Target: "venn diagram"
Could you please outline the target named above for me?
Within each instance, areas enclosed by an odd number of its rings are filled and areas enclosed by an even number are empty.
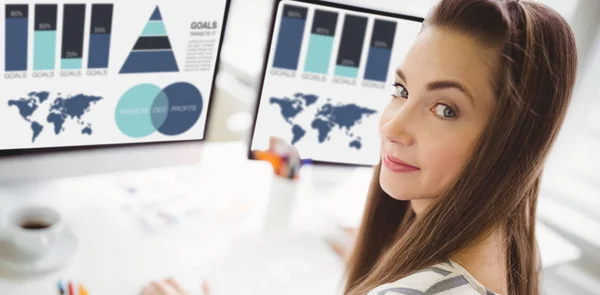
[[[122,95],[116,107],[115,116],[116,123],[121,132],[126,135],[133,138],[140,138],[148,136],[157,131],[164,135],[171,136],[179,135],[187,131],[195,125],[199,118],[203,107],[203,99],[199,90],[192,84],[185,82],[178,82],[169,85],[163,89],[153,84],[147,83],[137,85],[131,88]]]

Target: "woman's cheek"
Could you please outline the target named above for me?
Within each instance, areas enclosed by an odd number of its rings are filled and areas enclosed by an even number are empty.
[[[427,171],[433,174],[428,178],[433,180],[435,184],[430,184],[437,190],[451,181],[458,175],[462,166],[466,160],[466,149],[464,145],[448,144],[446,145],[441,145],[435,149],[425,154]]]

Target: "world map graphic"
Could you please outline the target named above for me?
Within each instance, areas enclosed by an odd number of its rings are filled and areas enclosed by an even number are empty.
[[[26,97],[10,100],[8,102],[8,106],[18,109],[19,114],[24,121],[29,124],[32,132],[30,141],[34,142],[46,128],[50,124],[55,135],[61,135],[66,127],[66,122],[73,121],[79,125],[81,134],[86,135],[91,135],[93,131],[91,123],[87,122],[84,117],[97,102],[103,99],[102,97],[82,94],[78,94],[70,96],[66,96],[59,93],[51,100],[51,93],[47,91],[42,91],[38,92],[29,92]],[[43,120],[39,120],[40,117],[36,116],[40,108],[49,110],[42,116]]]
[[[364,107],[354,104],[332,103],[330,99],[320,99],[319,95],[296,93],[291,97],[282,97],[284,98],[271,97],[269,101],[271,105],[277,105],[280,110],[280,114],[284,121],[291,126],[291,144],[294,145],[304,138],[310,129],[316,130],[316,139],[319,144],[323,144],[331,139],[332,132],[336,127],[344,132],[349,140],[348,146],[358,150],[362,148],[361,137],[356,135],[353,131],[353,128],[362,123],[363,119],[376,113],[375,110]],[[311,112],[315,115],[309,117],[311,121],[305,122],[297,122],[298,115],[304,112]]]

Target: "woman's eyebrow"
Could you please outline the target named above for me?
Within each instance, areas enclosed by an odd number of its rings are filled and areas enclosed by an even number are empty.
[[[464,93],[467,97],[473,106],[475,108],[475,104],[474,99],[472,95],[464,85],[459,82],[448,80],[442,80],[440,81],[436,81],[428,83],[426,88],[428,92],[429,91],[444,89],[450,88],[454,88]]]
[[[450,80],[439,80],[441,81],[436,81],[428,83],[426,89],[429,91],[444,89],[450,88],[454,88],[464,93],[474,108],[475,106],[475,102],[472,94],[464,85],[459,82]],[[399,67],[396,71],[396,75],[401,78],[404,82],[408,84],[406,76],[402,70]]]
[[[398,68],[396,71],[396,73],[404,82],[408,84],[406,77],[406,76],[402,70]]]

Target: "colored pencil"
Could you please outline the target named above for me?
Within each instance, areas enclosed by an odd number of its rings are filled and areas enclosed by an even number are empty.
[[[65,287],[62,281],[62,280],[59,279],[58,283],[59,295],[66,295],[65,291]]]
[[[84,284],[80,284],[79,287],[79,295],[88,295],[88,293],[86,289],[83,285]]]
[[[255,150],[254,155],[257,160],[264,160],[270,162],[274,171],[274,173],[278,174],[281,169],[282,162],[282,158],[275,154],[268,152],[260,151],[256,151]]]
[[[69,295],[76,295],[74,291],[73,285],[71,281],[69,281],[68,286]]]

